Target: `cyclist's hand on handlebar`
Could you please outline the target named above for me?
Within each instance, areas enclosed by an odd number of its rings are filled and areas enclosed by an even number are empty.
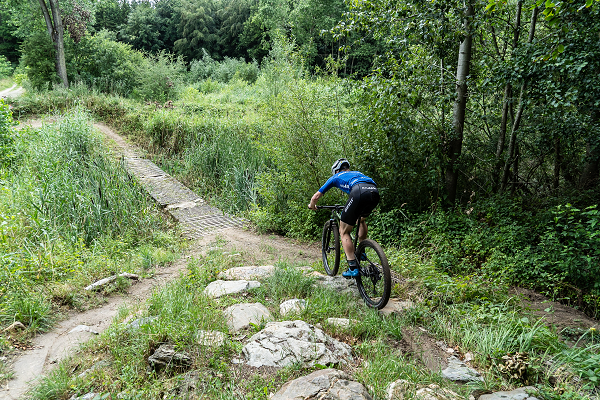
[[[315,204],[311,202],[308,204],[308,208],[313,210],[316,211],[317,209],[317,208],[316,204]]]

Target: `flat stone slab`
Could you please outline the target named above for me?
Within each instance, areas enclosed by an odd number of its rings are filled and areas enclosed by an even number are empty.
[[[199,345],[212,347],[213,346],[217,347],[222,346],[225,342],[226,335],[224,333],[217,331],[210,331],[200,330],[197,334],[197,339]]]
[[[447,379],[454,381],[468,382],[469,381],[483,381],[483,379],[479,373],[475,370],[469,367],[463,362],[454,356],[448,357],[448,367],[442,371],[442,375]]]
[[[150,316],[148,317],[144,317],[136,319],[127,325],[128,330],[129,329],[138,329],[142,326],[147,325],[151,325],[154,321],[158,319],[158,317],[156,316]]]
[[[280,304],[280,312],[281,316],[285,316],[294,313],[300,314],[304,310],[306,309],[307,303],[304,299],[291,299],[285,301]]]
[[[231,281],[217,280],[210,283],[205,289],[203,293],[209,297],[213,298],[217,298],[226,295],[241,293],[254,288],[260,287],[260,282],[256,281],[239,280]]]
[[[70,331],[69,330],[68,334],[83,332],[88,332],[97,335],[100,333],[87,325],[78,325]]]
[[[264,266],[247,266],[231,268],[225,271],[223,271],[217,276],[221,279],[228,280],[254,280],[267,277],[275,272],[275,267],[272,265],[266,265]]]
[[[348,328],[352,325],[356,325],[359,321],[353,319],[343,318],[328,318],[327,321],[328,324],[334,326],[344,328]]]
[[[129,273],[119,273],[121,274],[111,276],[100,280],[84,288],[84,290],[90,291],[91,290],[97,290],[106,285],[114,281],[119,277],[125,277],[134,280],[138,280],[139,276],[135,274]]]
[[[350,380],[348,375],[341,371],[334,369],[325,369],[323,370],[318,370],[306,376],[287,382],[278,392],[274,394],[271,400],[295,400],[316,399],[339,400],[372,400],[372,398],[362,384]]]
[[[341,276],[323,276],[322,278],[318,278],[317,283],[327,288],[343,293],[349,293],[357,297],[360,297],[360,295],[357,288],[355,279],[348,279]]]
[[[539,399],[528,394],[527,395],[527,391],[536,391],[536,388],[531,386],[516,389],[512,391],[503,391],[490,394],[483,395],[479,397],[479,400],[537,400]]]
[[[264,321],[272,320],[271,312],[261,303],[242,303],[233,305],[224,310],[224,312],[227,322],[227,324],[231,332],[236,332],[243,329],[249,328],[253,324],[257,325]]]
[[[73,395],[69,400],[92,400],[100,396],[101,395],[93,392],[91,392],[84,395],[80,396]]]
[[[451,390],[442,388],[434,383],[427,386],[414,384],[416,383],[401,379],[390,384],[387,389],[387,400],[402,400],[406,399],[425,400],[462,400],[462,397],[458,394]],[[472,396],[468,400],[474,399]]]
[[[406,310],[411,308],[415,305],[412,301],[408,300],[407,301],[403,301],[396,299],[390,299],[387,304],[383,309],[379,310],[380,313],[387,316],[396,313],[400,313]]]
[[[251,337],[249,343],[242,349],[242,353],[248,365],[255,367],[265,366],[282,367],[298,363],[311,367],[317,364],[325,365],[342,363],[351,358],[351,347],[328,336],[320,329],[300,320],[294,321],[271,322],[261,331]]]

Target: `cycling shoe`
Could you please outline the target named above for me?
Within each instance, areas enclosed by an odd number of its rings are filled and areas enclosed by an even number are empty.
[[[359,270],[358,268],[356,269],[349,269],[343,272],[342,275],[343,277],[348,278],[354,278],[358,276],[359,276]]]

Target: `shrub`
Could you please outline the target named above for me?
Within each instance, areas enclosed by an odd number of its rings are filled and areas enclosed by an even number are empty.
[[[16,133],[12,126],[16,125],[12,118],[12,113],[9,109],[9,107],[1,97],[0,100],[0,168],[4,168],[11,165],[15,157],[15,142],[14,137]]]
[[[44,30],[33,34],[24,41],[21,48],[22,56],[21,62],[24,67],[28,69],[28,78],[34,88],[38,90],[47,89],[54,83],[59,81],[58,75],[56,74],[54,56],[54,47],[48,34]]]
[[[186,68],[182,58],[177,58],[164,52],[162,52],[155,56],[150,56],[144,60],[143,64],[139,67],[139,73],[136,83],[136,87],[133,93],[134,97],[143,100],[153,100],[163,102],[176,98],[176,89]]]
[[[0,79],[7,77],[11,75],[13,69],[11,64],[8,60],[4,55],[0,55]]]
[[[190,71],[188,75],[188,79],[193,82],[209,79],[223,83],[229,83],[234,77],[251,84],[255,82],[259,74],[258,62],[246,63],[241,57],[240,59],[225,57],[223,61],[219,62],[215,60],[203,48],[203,55],[201,59],[193,60],[190,65]]]

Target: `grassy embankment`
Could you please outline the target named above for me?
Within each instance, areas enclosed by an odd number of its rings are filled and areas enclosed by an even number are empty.
[[[100,293],[89,293],[82,289],[96,280],[121,272],[135,272],[144,275],[151,274],[154,267],[173,261],[179,244],[178,237],[138,184],[132,181],[118,161],[112,158],[101,137],[92,127],[89,115],[80,108],[66,114],[53,116],[54,122],[45,123],[40,129],[13,130],[7,105],[0,103],[2,109],[0,129],[2,133],[1,161],[0,224],[0,330],[17,321],[25,325],[25,331],[0,333],[0,354],[8,354],[14,346],[23,346],[34,333],[47,330],[70,309],[85,309],[101,303],[104,295],[128,288],[129,280],[118,280]],[[0,361],[0,382],[12,376],[4,361]]]

